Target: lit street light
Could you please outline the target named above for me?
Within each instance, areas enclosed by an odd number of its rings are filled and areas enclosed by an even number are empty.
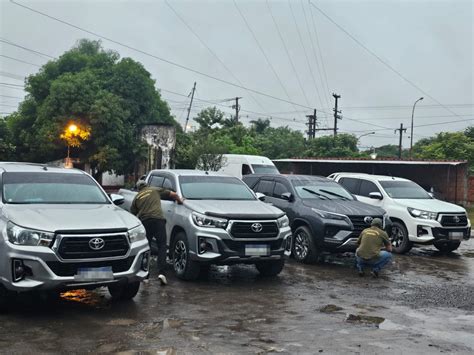
[[[415,101],[413,107],[412,111],[411,124],[410,141],[410,149],[409,154],[411,160],[412,157],[413,137],[414,119],[414,113],[415,107],[417,103],[418,102],[424,99],[422,98],[424,97],[420,97],[419,99]]]

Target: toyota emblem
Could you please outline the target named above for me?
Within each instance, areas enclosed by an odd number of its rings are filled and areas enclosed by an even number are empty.
[[[97,251],[103,249],[105,245],[105,243],[104,239],[100,238],[92,238],[91,240],[90,238],[89,245],[90,249]]]
[[[368,216],[367,215],[364,219],[364,222],[368,225],[370,225],[372,223],[373,219],[372,217]]]
[[[455,223],[459,223],[460,222],[460,218],[458,216],[454,216],[453,219]]]
[[[258,233],[262,231],[263,227],[261,223],[253,223],[251,226],[252,231],[256,233]]]

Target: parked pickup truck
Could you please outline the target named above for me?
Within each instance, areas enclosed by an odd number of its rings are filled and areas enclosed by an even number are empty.
[[[58,293],[63,290],[83,288],[90,289],[107,285],[113,298],[124,299],[131,299],[137,294],[141,281],[148,276],[149,254],[149,247],[144,228],[138,219],[115,205],[123,202],[123,197],[116,195],[108,196],[92,177],[84,172],[73,169],[52,168],[37,164],[15,163],[0,163],[0,305],[6,306],[10,296],[15,293],[35,290]]]
[[[243,181],[256,192],[265,195],[265,201],[285,211],[290,219],[290,224],[294,234],[293,255],[297,261],[307,263],[317,261],[323,252],[337,252],[354,251],[357,246],[357,240],[362,230],[370,226],[373,219],[378,218],[382,219],[385,228],[389,227],[390,221],[384,210],[359,201],[354,196],[341,186],[325,177],[301,175],[292,175],[256,174],[244,176]]]
[[[265,276],[275,276],[283,269],[285,260],[291,250],[291,232],[288,219],[283,211],[259,201],[256,195],[238,178],[208,172],[189,170],[152,170],[144,180],[151,186],[173,190],[185,199],[183,206],[171,201],[161,201],[166,220],[167,243],[175,274],[182,279],[189,280],[197,278],[201,270],[205,270],[212,264],[233,264],[237,263],[254,264],[260,273]],[[126,198],[122,208],[129,209],[136,192],[122,189],[118,192]]]

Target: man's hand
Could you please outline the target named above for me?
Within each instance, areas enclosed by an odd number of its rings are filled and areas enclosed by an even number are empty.
[[[184,199],[178,196],[177,197],[176,202],[181,205],[183,204],[184,200]]]
[[[390,243],[386,245],[385,246],[385,247],[388,252],[392,252],[392,244]]]

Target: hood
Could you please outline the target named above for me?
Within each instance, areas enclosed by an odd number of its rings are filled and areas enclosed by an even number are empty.
[[[57,231],[104,230],[130,229],[140,224],[140,222],[136,217],[122,209],[112,204],[96,205],[72,205],[66,204],[62,205],[36,204],[27,205],[21,204],[16,205],[10,204],[6,204],[3,211],[7,219],[20,226],[27,228],[53,232]]]
[[[434,212],[441,213],[439,212],[456,213],[464,213],[466,212],[464,208],[460,206],[450,203],[436,199],[393,199],[393,201],[402,206],[407,207],[418,209],[430,212]]]
[[[323,211],[336,213],[351,216],[365,216],[369,215],[373,216],[377,215],[381,216],[385,214],[385,212],[382,208],[375,206],[370,205],[356,200],[351,201],[341,200],[312,200],[308,199],[303,201],[303,203],[305,206],[321,210]]]
[[[273,219],[278,218],[284,215],[284,212],[275,207],[258,200],[238,201],[240,200],[185,200],[184,205],[194,211],[211,216],[234,219]]]

